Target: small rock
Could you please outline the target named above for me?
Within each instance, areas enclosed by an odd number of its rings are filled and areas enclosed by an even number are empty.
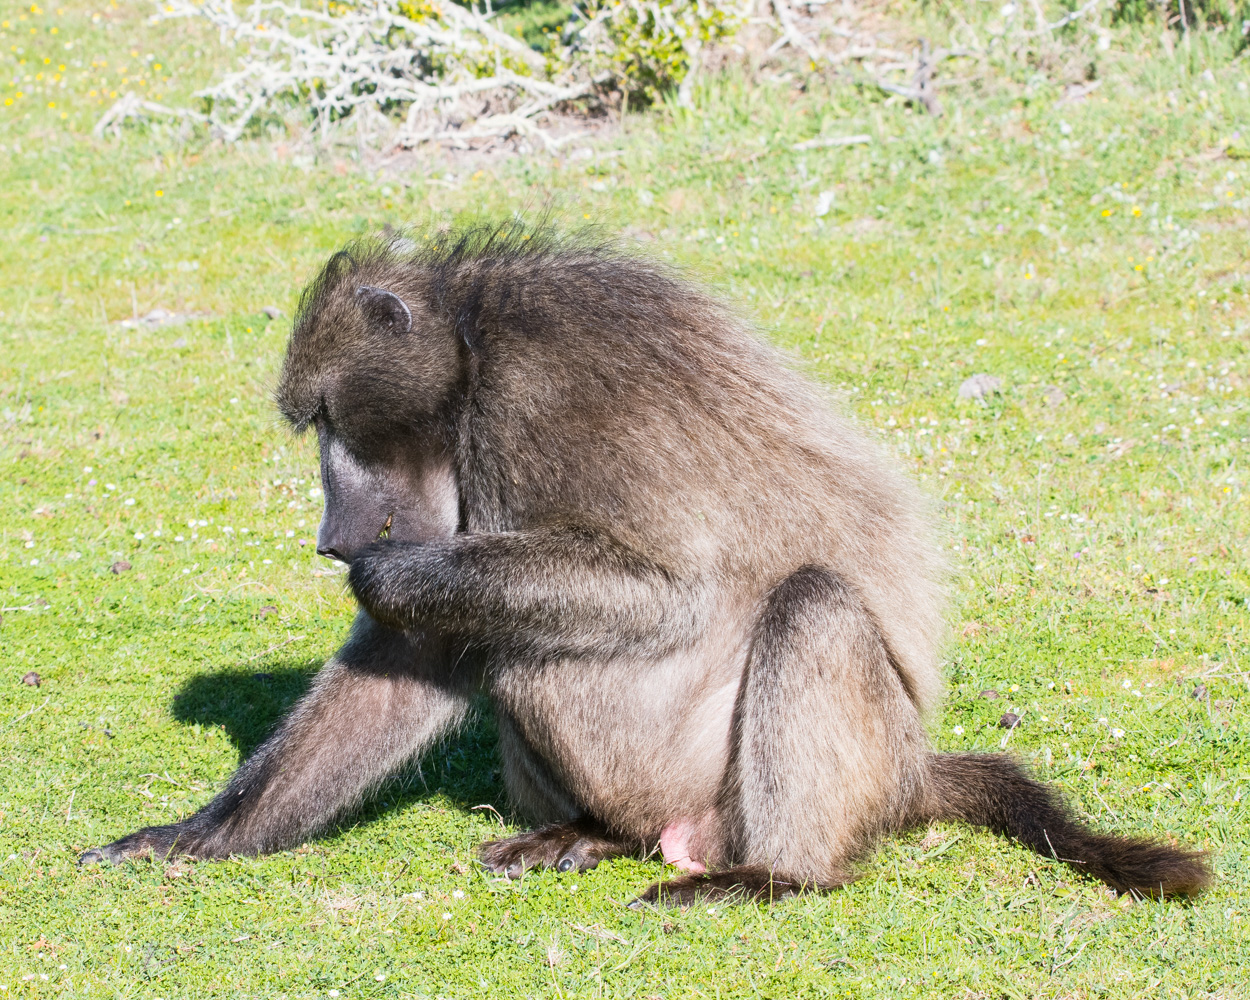
[[[270,321],[274,320],[284,315],[284,313],[278,307],[271,305],[267,305],[260,310]]]
[[[999,392],[1002,386],[1002,379],[996,376],[985,373],[978,373],[967,378],[959,387],[958,394],[960,398],[978,400],[984,399],[988,396]]]
[[[277,614],[278,610],[276,606],[271,605],[267,605],[260,608],[257,613],[257,617],[262,619],[272,614]]]
[[[1094,430],[1096,434],[1101,434],[1106,433],[1107,427],[1104,423],[1100,422],[1096,422],[1094,426]]]
[[[1205,699],[1207,696],[1208,690],[1205,685],[1197,685],[1192,692],[1192,697],[1199,700]]]
[[[999,698],[999,692],[995,689],[987,689],[979,692],[979,697],[983,699],[992,700]]]
[[[28,671],[22,678],[22,683],[28,686],[39,687],[41,684],[42,678],[36,671]]]
[[[1014,713],[1008,712],[1003,714],[998,723],[999,728],[1009,729],[1013,729],[1019,725],[1020,721],[1020,717]]]
[[[182,324],[194,319],[204,318],[207,314],[201,313],[176,313],[166,309],[159,307],[142,316],[137,316],[119,321],[117,325],[125,329],[153,329],[170,325]]]
[[[185,337],[179,337],[173,342],[172,346],[175,348],[185,348],[188,343]]]
[[[114,561],[110,568],[111,572],[116,575],[129,571],[132,568],[130,563],[124,560]]]
[[[1048,406],[1057,407],[1061,405],[1067,398],[1065,393],[1060,387],[1053,385],[1048,385],[1042,389],[1042,395],[1045,402]]]
[[[46,599],[42,597],[38,597],[32,602],[34,606],[43,607],[48,607],[49,603]]]

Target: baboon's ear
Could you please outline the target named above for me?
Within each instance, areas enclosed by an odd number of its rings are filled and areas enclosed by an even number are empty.
[[[408,307],[400,297],[387,290],[371,286],[359,286],[356,293],[365,315],[371,324],[396,335],[403,335],[411,330],[412,316]]]

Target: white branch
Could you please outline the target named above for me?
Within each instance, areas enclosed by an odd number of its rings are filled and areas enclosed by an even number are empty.
[[[911,56],[897,50],[844,1],[836,14],[830,0],[585,0],[550,51],[542,53],[492,24],[492,14],[451,0],[421,0],[421,13],[403,14],[399,0],[357,0],[349,5],[311,6],[319,0],[159,0],[155,20],[194,18],[216,27],[223,44],[240,54],[236,67],[195,95],[208,103],[207,114],[162,106],[127,93],[96,122],[95,135],[118,131],[125,121],[158,116],[205,122],[214,135],[233,143],[264,117],[304,113],[309,132],[328,139],[335,121],[356,115],[361,135],[385,133],[400,147],[431,141],[466,142],[521,134],[536,135],[551,148],[554,141],[533,122],[561,103],[583,99],[610,82],[624,90],[631,85],[621,63],[652,46],[671,53],[673,41],[682,49],[676,66],[664,65],[660,75],[676,85],[679,103],[691,104],[706,45],[727,39],[740,25],[761,24],[776,32],[770,55],[788,47],[829,70],[858,61],[875,85],[940,114],[935,71],[943,60],[962,55],[985,59],[989,51],[973,38],[973,49],[929,49],[925,40]],[[1010,38],[1016,41],[1056,30],[1100,10],[1106,0],[1091,0],[1054,22],[1046,23],[1041,0],[1031,0],[1036,30],[1011,29]],[[384,119],[390,124],[379,130],[368,123]]]

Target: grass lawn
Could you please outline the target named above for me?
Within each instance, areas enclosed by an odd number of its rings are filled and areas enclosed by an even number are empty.
[[[1063,104],[1056,89],[947,98],[948,115],[936,121],[854,89],[718,80],[700,94],[701,111],[641,114],[561,158],[416,158],[385,171],[362,170],[346,147],[313,156],[282,135],[223,149],[162,126],[94,140],[89,128],[113,91],[142,85],[175,104],[212,74],[213,38],[185,24],[149,26],[143,5],[93,9],[74,3],[63,11],[10,7],[0,34],[0,275],[0,995],[123,997],[1231,997],[1250,996],[1250,917],[1247,569],[1250,354],[1250,105],[1245,66],[1191,52],[1122,58],[1091,99]],[[1170,837],[1210,850],[1218,881],[1199,901],[1134,904],[1012,844],[966,828],[939,827],[889,839],[845,891],[767,906],[634,913],[622,904],[664,872],[657,861],[619,860],[575,877],[540,872],[514,884],[483,874],[472,850],[508,818],[488,714],[397,779],[340,828],[299,849],[260,859],[76,869],[77,854],[145,824],[173,821],[209,799],[344,639],[353,611],[339,574],[312,551],[320,505],[314,440],[292,439],[268,399],[300,285],[335,246],[362,230],[551,206],[568,224],[592,219],[679,263],[740,307],[851,409],[939,503],[952,568],[947,703],[931,727],[939,748],[1015,750],[1098,827]],[[795,153],[792,144],[822,133],[872,135],[869,145]],[[975,372],[1001,377],[1001,392],[975,402],[956,391]],[[159,307],[190,316],[178,326],[122,325]],[[1009,710],[1023,719],[1009,734],[996,723]]]

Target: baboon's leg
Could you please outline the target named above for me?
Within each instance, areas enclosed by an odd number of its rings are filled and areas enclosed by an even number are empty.
[[[583,811],[558,780],[544,760],[528,746],[506,709],[496,702],[495,711],[504,781],[510,805],[530,822],[545,825],[554,825],[581,818]]]
[[[142,829],[107,846],[87,852],[80,861],[116,861],[135,855],[186,855],[197,858],[221,858],[233,854],[262,854],[298,844],[356,803],[371,788],[462,718],[467,708],[471,679],[450,667],[441,642],[390,632],[361,614],[349,643],[318,674],[311,688],[280,725],[232,777],[225,790],[194,815],[177,824]]]
[[[505,709],[495,706],[505,781],[511,803],[523,814],[546,825],[532,831],[482,844],[479,851],[482,863],[493,872],[518,879],[524,871],[534,867],[554,867],[562,872],[593,869],[601,860],[637,851],[640,844],[626,842],[610,834],[601,824],[581,816],[581,809],[560,784],[544,761],[527,746]]]
[[[918,715],[891,663],[882,638],[856,593],[831,572],[809,567],[797,571],[772,592],[758,626],[735,710],[732,754],[723,807],[731,823],[727,852],[735,867],[702,875],[689,875],[651,887],[642,899],[679,903],[710,897],[772,898],[811,888],[832,888],[851,879],[851,866],[883,832],[900,824],[925,775],[924,737]]]

